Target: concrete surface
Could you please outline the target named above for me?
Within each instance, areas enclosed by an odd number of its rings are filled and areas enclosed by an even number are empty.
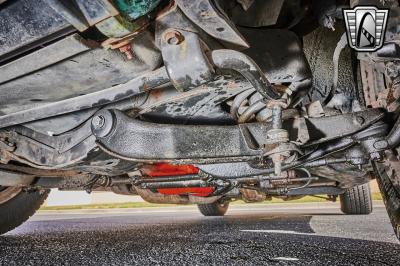
[[[43,206],[63,206],[74,205],[97,204],[117,203],[138,202],[145,202],[140,196],[130,195],[122,195],[116,194],[112,192],[104,192],[94,191],[90,194],[84,191],[60,191],[57,189],[52,189],[46,201]]]
[[[376,202],[373,214],[366,216],[346,216],[341,214],[337,203],[277,204],[263,205],[259,204],[232,206],[225,217],[202,217],[194,207],[133,209],[48,212],[42,211],[37,214],[21,227],[0,237],[0,265],[196,265],[400,265],[400,246],[395,238],[385,210],[381,202]]]

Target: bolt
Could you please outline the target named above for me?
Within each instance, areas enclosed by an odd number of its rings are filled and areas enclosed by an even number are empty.
[[[363,125],[365,121],[365,119],[364,118],[360,116],[356,116],[356,118],[355,119],[358,124]]]
[[[133,54],[131,44],[126,44],[128,45],[125,45],[119,48],[120,52],[124,53],[129,61],[130,60],[133,58]]]
[[[92,124],[95,129],[100,129],[104,127],[105,123],[105,117],[101,115],[97,115],[99,116],[95,116],[92,120]]]
[[[205,181],[209,179],[210,178],[212,177],[208,174],[200,170],[198,173],[199,177],[201,178],[201,180]]]
[[[274,164],[274,174],[277,176],[281,176],[281,171],[283,170],[281,170],[283,158],[282,157],[278,152],[277,154],[273,154],[271,157],[272,160]]]
[[[390,78],[394,79],[400,76],[399,65],[399,63],[397,62],[390,62],[386,64],[386,73]]]
[[[215,185],[222,186],[224,185],[224,181],[222,180],[217,180],[215,183],[217,184]]]
[[[370,155],[371,160],[376,161],[380,161],[381,159],[381,154],[378,152],[372,152]]]
[[[183,40],[184,38],[182,34],[178,31],[174,30],[169,30],[171,31],[168,31],[163,34],[163,38],[165,42],[171,45],[176,45],[180,44]]]

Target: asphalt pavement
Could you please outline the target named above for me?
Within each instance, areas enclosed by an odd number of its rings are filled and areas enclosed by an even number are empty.
[[[400,246],[394,235],[382,202],[377,202],[374,207],[374,212],[368,216],[345,215],[341,214],[337,203],[277,204],[232,205],[225,217],[202,217],[195,207],[100,210],[56,212],[39,212],[19,228],[0,237],[0,265],[400,265]]]

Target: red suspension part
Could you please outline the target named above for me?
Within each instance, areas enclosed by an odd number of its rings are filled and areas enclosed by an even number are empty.
[[[198,168],[192,165],[176,165],[165,163],[155,163],[157,164],[146,165],[141,169],[142,173],[150,177],[176,176],[198,174],[199,170]],[[161,188],[156,190],[160,193],[167,195],[179,195],[190,194],[195,196],[204,197],[208,196],[214,192],[215,188],[213,187],[189,187],[187,188]]]
[[[184,175],[197,174],[199,171],[199,169],[192,165],[176,165],[165,163],[155,163],[157,164],[146,165],[141,169],[144,174],[151,177],[173,176]]]
[[[202,197],[206,197],[213,193],[215,189],[212,187],[194,187],[190,188],[163,188],[157,189],[158,192],[162,194],[169,195],[179,195],[190,194],[194,196]]]

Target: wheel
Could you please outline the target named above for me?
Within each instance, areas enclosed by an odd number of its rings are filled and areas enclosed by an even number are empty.
[[[48,190],[37,191],[31,192],[24,192],[21,188],[15,187],[0,187],[0,235],[12,230],[24,222],[35,213],[38,208],[40,207],[47,197],[49,192]]]
[[[224,216],[224,215],[227,211],[229,206],[229,202],[224,202],[222,203],[218,202],[214,202],[216,203],[206,204],[199,204],[197,205],[200,212],[205,216]]]
[[[340,195],[341,211],[346,214],[364,215],[372,213],[372,197],[369,183],[364,184],[356,186],[348,190],[344,193]]]

